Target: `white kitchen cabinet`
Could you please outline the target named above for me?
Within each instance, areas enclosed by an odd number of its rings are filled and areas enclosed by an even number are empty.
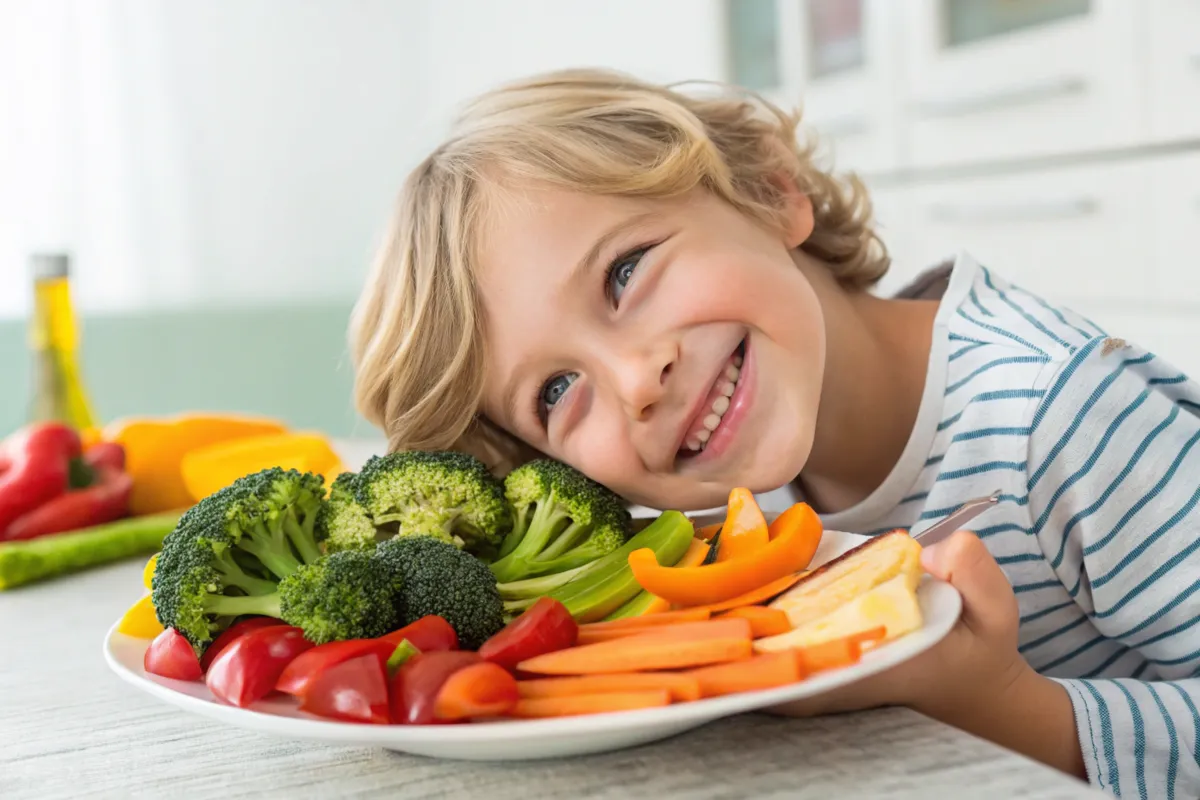
[[[900,7],[888,0],[805,0],[780,4],[781,58],[784,96],[802,101],[805,124],[834,149],[839,163],[852,164],[855,169],[874,171],[894,169],[902,164],[903,146],[898,114],[899,75],[894,68],[901,44],[896,35],[895,16]]]
[[[1148,47],[1146,51],[1149,68],[1148,93],[1148,114],[1151,138],[1156,141],[1172,141],[1200,136],[1200,0],[1149,0],[1145,5],[1149,18]]]
[[[1162,296],[1175,304],[1200,304],[1200,152],[1157,159],[1150,162],[1150,185],[1147,199],[1151,212],[1150,226],[1145,235],[1147,246],[1152,248]],[[1193,315],[1200,321],[1200,308]]]
[[[932,264],[920,262],[914,246],[913,190],[903,186],[883,187],[869,186],[876,232],[886,247],[892,262],[888,272],[875,288],[876,293],[882,296],[892,296]]]
[[[813,135],[827,152],[834,152],[838,161],[859,170],[884,171],[902,165],[903,138],[898,119],[899,76],[894,68],[902,44],[896,36],[895,15],[900,7],[888,0],[728,0],[731,78],[790,111],[800,108],[804,133]]]
[[[908,123],[908,143],[913,165],[928,166],[1028,157],[1131,145],[1142,136],[1146,115],[1138,113],[1144,80],[1143,61],[1137,57],[1146,15],[1131,0],[908,0],[902,20],[904,109]]]
[[[1050,300],[1096,299],[1146,302],[1157,297],[1159,289],[1151,246],[1147,236],[1151,207],[1147,204],[1148,168],[1137,162],[981,178],[915,187],[912,191],[912,256],[918,263],[931,263],[964,249],[1002,277]]]

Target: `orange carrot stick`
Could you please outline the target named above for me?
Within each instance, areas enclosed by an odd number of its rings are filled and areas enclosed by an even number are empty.
[[[482,662],[465,667],[451,675],[442,686],[435,699],[435,718],[444,721],[454,721],[505,714],[514,707],[519,698],[515,679],[506,669],[490,662]]]
[[[802,679],[804,675],[797,658],[792,653],[771,653],[740,661],[691,670],[687,674],[699,682],[701,694],[706,697],[773,688],[794,683]]]
[[[576,645],[585,645],[649,635],[658,638],[671,638],[688,637],[697,632],[696,625],[705,625],[707,621],[701,618],[696,620],[676,622],[664,625],[625,627],[620,627],[602,630],[588,631],[581,630],[577,636]],[[751,623],[751,633],[753,638],[753,623]]]
[[[879,641],[886,635],[886,626],[881,626],[877,628],[794,650],[794,655],[803,671],[807,674],[851,665],[860,661],[864,644]]]
[[[700,607],[705,608],[714,614],[736,608],[759,605],[773,599],[789,589],[800,579],[799,575],[789,574],[737,597],[722,602]]]
[[[581,631],[601,631],[623,629],[641,629],[683,622],[707,620],[711,614],[710,610],[706,608],[691,608],[652,614],[588,623],[579,626]]]
[[[675,566],[680,567],[684,567],[697,566],[703,563],[712,546],[699,538],[694,538],[686,552]]]
[[[722,618],[735,617],[744,618],[750,621],[753,638],[760,638],[782,634],[792,630],[787,614],[781,610],[759,606],[743,606],[723,612],[718,616]]]
[[[510,715],[521,718],[540,718],[583,715],[650,708],[669,705],[671,701],[669,693],[664,689],[638,692],[614,693],[604,693],[555,697],[523,698],[519,700]]]
[[[614,640],[573,647],[537,656],[518,664],[520,672],[550,675],[581,675],[695,667],[747,658],[753,653],[750,623],[743,619],[723,619],[703,622],[682,623],[669,629],[651,629],[643,633]]]
[[[623,693],[660,690],[668,691],[673,701],[677,702],[698,700],[701,695],[700,685],[697,679],[686,673],[655,672],[651,673],[628,673],[522,680],[517,683],[520,698],[558,697],[610,693]]]

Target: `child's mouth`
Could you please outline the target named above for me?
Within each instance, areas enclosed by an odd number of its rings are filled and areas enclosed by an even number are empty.
[[[724,369],[711,388],[704,402],[705,412],[693,422],[686,435],[682,446],[679,451],[680,456],[686,458],[703,452],[714,433],[719,429],[725,415],[731,407],[731,399],[740,381],[746,342],[743,340],[728,360]]]

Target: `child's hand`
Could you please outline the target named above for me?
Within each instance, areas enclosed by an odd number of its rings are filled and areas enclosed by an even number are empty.
[[[889,705],[905,705],[939,719],[953,718],[977,706],[981,699],[1003,696],[1031,669],[1017,651],[1018,611],[1016,598],[1006,577],[980,540],[972,534],[960,531],[944,541],[922,551],[922,565],[931,574],[953,585],[963,597],[963,613],[950,633],[934,647],[902,665],[838,691],[781,708],[782,713],[805,716]]]
[[[980,540],[971,533],[960,532],[922,552],[922,564],[929,573],[953,585],[963,597],[963,612],[957,624],[941,642],[915,658],[892,669],[832,693],[779,708],[777,712],[801,717],[891,705],[902,705],[1036,759],[1080,778],[1085,776],[1077,735],[1072,704],[1063,686],[1036,673],[1018,653],[1019,606],[1007,578]]]

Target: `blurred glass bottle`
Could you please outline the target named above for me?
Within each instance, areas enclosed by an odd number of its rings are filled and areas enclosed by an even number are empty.
[[[68,255],[59,253],[38,253],[31,256],[31,271],[33,283],[33,308],[29,342],[33,359],[31,421],[57,420],[69,424],[82,431],[94,428],[96,423],[90,400],[83,382],[78,356],[80,335],[77,317],[72,303],[69,278],[70,260]]]

